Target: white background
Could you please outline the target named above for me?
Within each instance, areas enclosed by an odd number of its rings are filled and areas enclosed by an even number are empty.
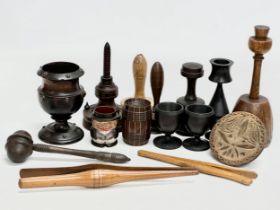
[[[229,1],[216,0],[208,1],[195,0],[151,1],[146,0],[132,1],[89,1],[52,0],[44,1],[26,0],[22,1],[0,0],[0,75],[1,103],[0,116],[1,122],[0,173],[0,209],[6,210],[10,209],[14,210],[99,209],[217,209],[237,210],[235,209],[274,210],[279,209],[280,178],[279,161],[279,91],[279,61],[280,50],[279,43],[280,32],[279,23],[279,4],[277,0]],[[271,27],[270,36],[273,40],[273,48],[265,57],[262,74],[261,93],[270,99],[274,114],[274,135],[271,146],[265,150],[258,159],[245,167],[254,170],[259,174],[258,179],[249,187],[225,180],[201,174],[197,176],[171,179],[136,182],[117,185],[103,189],[61,188],[30,190],[20,190],[17,185],[19,169],[29,167],[69,166],[91,163],[96,161],[76,157],[38,153],[34,153],[24,164],[13,164],[7,160],[4,147],[7,136],[20,129],[25,129],[31,133],[35,142],[39,143],[37,135],[40,128],[51,121],[50,116],[42,110],[38,102],[36,89],[41,83],[41,79],[36,73],[40,65],[50,62],[64,60],[78,63],[85,71],[85,75],[79,80],[88,93],[84,101],[95,102],[94,87],[99,82],[102,71],[103,47],[106,41],[110,42],[112,50],[112,72],[115,83],[119,86],[119,96],[117,101],[134,94],[132,74],[132,60],[139,53],[143,53],[147,60],[149,71],[154,61],[160,61],[164,68],[165,77],[162,101],[174,101],[186,92],[186,81],[180,74],[181,65],[185,62],[193,61],[203,63],[206,75],[197,82],[197,95],[209,102],[217,85],[207,80],[211,70],[209,60],[214,57],[225,57],[233,60],[232,73],[233,82],[224,86],[229,108],[232,109],[239,96],[249,91],[253,64],[252,55],[247,46],[248,37],[253,35],[255,24],[265,24]],[[181,148],[174,151],[165,151],[155,148],[151,140],[147,146],[135,147],[125,145],[120,137],[118,146],[103,151],[123,152],[133,159],[128,165],[168,166],[166,164],[155,161],[137,157],[137,149],[144,149],[201,160],[216,162],[209,152],[196,153]],[[86,135],[81,142],[69,146],[68,148],[97,149],[90,144],[90,134],[85,130]],[[81,125],[82,119],[82,108],[73,117],[71,121]],[[151,96],[149,77],[146,79],[146,95]]]

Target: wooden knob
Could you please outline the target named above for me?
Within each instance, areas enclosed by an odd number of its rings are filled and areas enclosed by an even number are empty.
[[[250,50],[254,52],[256,54],[261,54],[261,55],[266,53],[270,50],[272,45],[272,41],[268,36],[269,28],[268,26],[258,25],[259,26],[255,26],[255,36],[251,36],[249,39],[249,46]]]
[[[135,83],[135,98],[145,98],[145,92],[144,94],[145,87],[145,83],[147,71],[147,63],[145,58],[141,53],[134,58],[133,65],[133,72]]]
[[[159,103],[161,95],[164,82],[164,74],[162,66],[160,63],[161,62],[155,62],[152,67],[151,74],[151,78],[150,76],[151,81],[151,85],[154,102],[154,106],[155,106]]]

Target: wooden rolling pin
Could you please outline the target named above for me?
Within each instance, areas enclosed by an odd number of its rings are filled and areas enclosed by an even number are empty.
[[[166,155],[149,151],[139,150],[138,153],[139,156],[148,158],[168,163],[183,167],[189,166],[195,168],[202,173],[220,177],[227,179],[246,185],[250,185],[252,182],[257,176],[256,172],[246,170],[238,169],[231,167],[224,166],[212,163],[182,158]]]
[[[135,85],[135,91],[134,98],[141,98],[149,100],[151,102],[151,106],[153,106],[153,100],[150,98],[145,96],[145,84],[147,73],[147,62],[145,58],[142,54],[139,54],[134,58],[133,63],[133,74]],[[124,105],[125,100],[129,99],[127,98],[126,98],[121,101],[121,105]]]

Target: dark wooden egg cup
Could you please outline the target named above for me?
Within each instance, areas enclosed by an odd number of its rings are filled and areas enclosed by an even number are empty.
[[[205,104],[204,100],[196,96],[196,82],[198,78],[202,77],[204,73],[203,66],[198,63],[191,62],[183,64],[181,71],[181,75],[187,78],[187,85],[188,83],[186,95],[181,97],[177,99],[177,102],[185,107],[188,105],[193,104]],[[184,125],[184,118],[186,117],[184,113],[183,113],[181,117],[180,124],[179,128],[177,129],[176,133],[183,136],[190,136],[190,135],[189,131],[187,131]]]
[[[170,102],[163,102],[158,104],[155,108],[155,119],[158,127],[161,132],[165,134],[164,136],[159,136],[154,139],[154,145],[159,148],[169,150],[175,149],[179,148],[182,144],[182,142],[178,137],[172,136],[170,135],[173,133],[178,129],[181,114],[183,113],[184,109],[182,105],[178,103]]]
[[[43,83],[38,89],[39,100],[42,107],[45,111],[51,115],[55,122],[43,127],[39,132],[39,137],[42,141],[53,144],[68,144],[76,142],[83,138],[84,134],[81,128],[72,123],[66,121],[71,118],[71,115],[79,110],[82,105],[85,94],[84,88],[79,85],[79,79],[85,72],[77,65],[73,63],[65,62],[52,62],[54,63],[49,63],[41,67],[37,74],[43,78]]]
[[[183,147],[189,150],[196,151],[203,151],[209,149],[209,142],[206,140],[202,140],[200,137],[206,133],[209,129],[212,124],[214,116],[214,112],[212,107],[207,105],[195,104],[193,104],[186,107],[185,110],[186,117],[185,121],[185,125],[186,127],[194,137],[193,138],[189,138],[183,141]]]

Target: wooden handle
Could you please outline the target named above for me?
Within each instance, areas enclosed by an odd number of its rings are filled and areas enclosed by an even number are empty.
[[[91,187],[96,188],[109,186],[115,184],[127,182],[132,181],[163,178],[176,177],[182,176],[197,175],[198,171],[194,169],[176,170],[168,170],[142,171],[138,171],[128,170],[130,171],[115,170],[97,169],[78,173],[62,175],[48,176],[21,178],[19,181],[19,188],[31,188],[46,187],[69,186],[74,186]]]
[[[133,72],[135,83],[135,93],[134,97],[137,98],[145,98],[145,83],[147,71],[147,63],[145,57],[141,54],[140,54],[136,56],[133,62]]]
[[[128,157],[122,154],[118,153],[100,152],[83,150],[71,149],[60,147],[48,145],[40,144],[35,144],[34,143],[33,148],[34,151],[52,153],[65,154],[78,156],[83,157],[100,160],[101,161],[117,163],[124,163],[130,160]]]
[[[21,178],[19,181],[19,187],[22,188],[30,188],[49,187],[70,186],[77,186],[90,187],[92,184],[91,175],[91,171],[87,171],[83,172],[77,173],[63,175],[47,176],[32,177],[26,178]]]
[[[188,160],[190,159],[180,158],[176,157],[152,152],[141,150],[137,152],[139,156],[140,156],[149,158],[172,164],[183,167],[188,166],[194,167],[203,173],[220,177],[228,179],[245,185],[249,185],[252,183],[252,179],[246,176],[242,175],[239,174],[232,171],[226,170],[222,168],[218,167],[214,167],[206,164],[200,163],[193,161]]]
[[[162,66],[159,62],[155,62],[152,67],[151,74],[151,86],[154,102],[154,106],[155,106],[159,103],[161,95],[164,82],[164,74]]]
[[[269,27],[267,26],[257,25],[259,26],[255,26],[255,36],[251,36],[249,39],[249,49],[253,52],[255,53],[254,58],[254,65],[252,81],[250,92],[250,95],[249,95],[251,99],[258,99],[259,97],[259,89],[260,83],[261,69],[263,58],[263,54],[267,53],[271,48],[272,46],[272,40],[268,37]]]

